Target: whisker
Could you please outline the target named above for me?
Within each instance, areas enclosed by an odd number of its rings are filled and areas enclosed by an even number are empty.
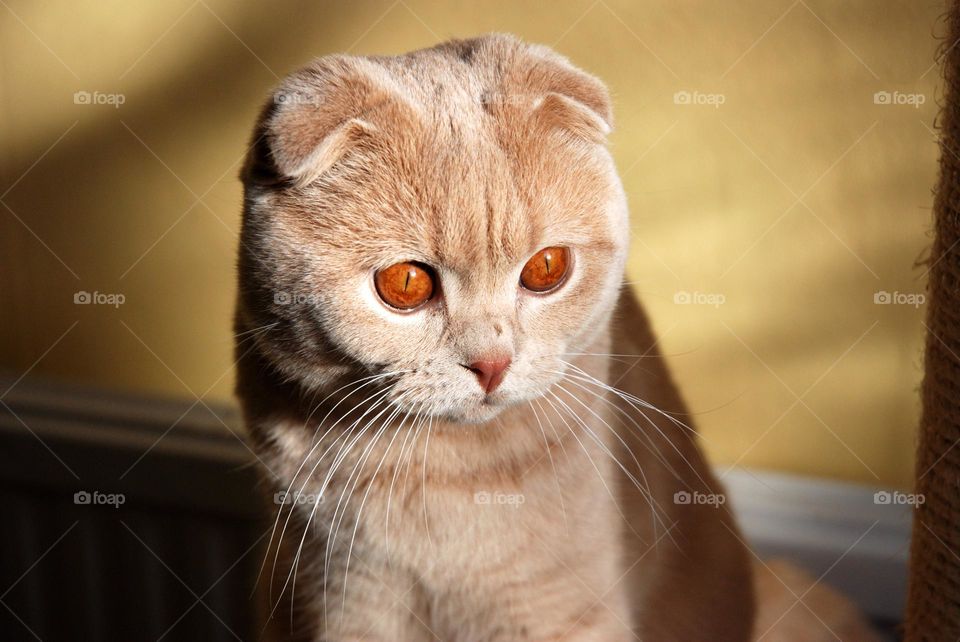
[[[569,456],[565,448],[565,444],[548,413],[545,411],[540,403],[540,398],[534,398],[534,401],[541,412],[543,412],[555,437],[561,448],[565,459],[569,459]]]
[[[413,456],[419,436],[427,424],[428,418],[432,419],[429,414],[425,411],[418,424],[413,436],[407,456],[402,495],[407,498],[407,485],[409,480],[410,472],[413,466],[412,461]],[[401,525],[407,512],[401,512],[400,519]]]
[[[563,380],[575,385],[586,393],[591,395],[607,404],[621,416],[621,420],[626,419],[637,429],[636,433],[628,431],[656,460],[678,480],[682,481],[682,477],[663,456],[656,447],[651,436],[637,422],[630,414],[619,405],[602,394],[583,385],[566,373],[558,373],[563,375]],[[642,410],[634,408],[647,422],[653,423],[652,419]],[[641,441],[640,437],[645,438],[650,445]]]
[[[646,500],[650,506],[655,539],[659,539],[656,535],[657,517],[657,509],[665,516],[667,512],[659,505],[654,497],[642,466],[631,449],[610,424],[579,398],[561,385],[557,384],[558,388],[574,399],[611,431],[631,457],[643,481],[643,488],[634,475],[629,472],[619,460],[589,427],[583,421],[583,426],[596,441],[604,451],[618,466]],[[599,394],[597,398],[604,399]],[[664,524],[666,520],[660,519]]]
[[[304,543],[309,531],[310,526],[321,500],[324,491],[332,473],[336,470],[363,432],[350,442],[349,437],[363,418],[382,404],[390,391],[387,389],[376,393],[368,398],[378,397],[375,402],[371,405],[349,426],[344,434],[345,438],[331,466],[331,470],[321,486],[321,491],[315,499],[314,505],[304,528],[304,532],[300,541],[289,572],[280,593],[281,599],[292,578],[295,585],[295,577]],[[298,492],[298,496],[303,493],[309,480],[322,462],[322,458],[315,463]],[[284,527],[284,532],[293,514],[294,505],[291,505],[291,509]],[[339,439],[338,437],[323,455],[325,456]],[[277,555],[279,555],[279,549],[282,542],[283,532],[278,545]],[[279,606],[279,597],[277,604]],[[271,577],[271,585],[273,580]],[[276,558],[274,568],[276,564]]]
[[[560,506],[564,518],[565,530],[569,535],[569,523],[567,513],[565,507],[563,492],[555,461],[552,455],[552,448],[546,435],[542,422],[538,413],[531,400],[528,404],[533,412],[544,441],[544,445],[552,467],[555,476]]]
[[[616,509],[626,524],[633,530],[632,526],[620,509],[618,499],[614,496],[598,466],[583,443],[576,434],[567,421],[559,412],[553,403],[549,398],[544,397],[564,423],[568,430],[580,447],[596,472],[600,482],[611,499]],[[548,390],[547,393],[561,405],[566,407],[568,413],[581,427],[585,427],[583,423],[556,394]],[[634,531],[638,538],[643,541],[642,537]]]
[[[238,347],[249,341],[255,341],[268,332],[280,324],[280,322],[279,321],[253,328],[234,334],[235,345]]]
[[[316,497],[302,536],[295,559],[298,564],[311,524],[327,490],[330,486],[333,477],[347,458],[355,446],[364,436],[372,425],[397,402],[389,401],[376,415],[370,418],[349,443],[345,443],[327,472],[321,485],[319,495]],[[337,515],[344,497],[349,488],[349,483],[363,459],[362,454],[350,474],[345,483],[330,523],[326,541],[327,549],[324,566],[324,615],[326,621],[327,613],[327,580],[329,572],[330,551],[332,530],[337,522]],[[363,414],[351,427],[351,434],[361,419],[377,408],[387,399],[383,396]],[[364,453],[373,445],[371,443],[366,446]],[[296,579],[294,576],[294,591]]]
[[[582,377],[567,374],[567,376],[573,377],[594,385],[610,392],[622,399],[643,415],[643,411],[636,407],[638,403],[657,412],[679,427],[683,427],[695,436],[696,432],[692,428],[675,419],[665,412],[646,402],[630,394],[610,386],[589,375]],[[705,487],[710,487],[693,465],[656,423],[648,419],[649,423],[689,468],[703,485]]]
[[[357,383],[364,382],[361,386],[341,396],[337,402],[318,423],[318,428],[315,435],[319,432],[320,428],[326,420],[339,405],[348,398],[359,390],[378,381],[397,375],[412,372],[412,370],[405,369],[386,372],[367,376],[359,379],[350,384],[346,384],[335,390],[329,394],[317,404],[316,409],[309,414],[308,421],[312,417],[316,410],[332,397],[346,388]]]
[[[388,373],[360,378],[337,389],[320,402],[307,418],[306,424],[321,405],[334,394],[352,386],[363,383],[345,395],[331,408],[318,425],[322,426],[325,421],[340,404],[345,399],[372,382],[385,377],[401,373],[407,371],[393,371]],[[309,459],[330,432],[339,424],[342,417],[330,426],[305,456],[287,487],[285,496],[288,496],[297,478]],[[270,539],[266,548],[266,553],[257,576],[256,584],[259,582],[266,565],[267,558],[272,545],[283,509],[283,504],[278,509]],[[366,398],[343,415],[347,416],[357,408],[371,399],[375,394]],[[293,510],[293,504],[291,504],[290,513],[284,525],[284,532]],[[277,559],[275,555],[274,562],[275,569]],[[281,541],[284,533],[281,532],[280,539]],[[269,591],[272,595],[272,584]],[[279,555],[279,539],[277,553]],[[321,455],[321,461],[325,455]]]
[[[362,465],[370,451],[377,442],[377,438],[385,427],[382,426],[371,441],[365,447],[346,480],[340,495],[328,530],[324,568],[324,599],[326,600],[327,591],[326,591],[330,560],[333,552],[332,548],[335,543],[334,527],[339,532],[339,526],[345,516],[346,506],[343,501],[348,492],[352,493],[350,486],[351,481]],[[398,405],[398,400],[390,402],[364,425],[346,450],[343,456],[328,472],[321,489],[320,495],[315,502],[307,523],[308,528],[334,475],[355,445],[367,432],[372,424],[394,406]],[[301,549],[306,536],[306,531],[301,542]],[[338,515],[342,504],[343,512]]]
[[[359,464],[359,469],[352,488],[342,511],[340,520],[329,548],[333,548],[348,507],[360,481],[360,474],[375,446],[392,421],[402,412],[403,394],[393,402],[395,408],[385,420],[377,431],[368,447],[361,456],[361,460]],[[383,454],[373,475],[367,483],[367,487],[361,500],[354,522],[354,528],[348,550],[343,576],[343,586],[341,606],[341,622],[343,618],[343,611],[345,607],[350,563],[357,532],[365,503],[374,484],[377,475],[389,450],[400,431],[395,430],[393,436]]]
[[[638,397],[620,389],[605,383],[573,364],[563,361],[567,366],[574,370],[586,379],[595,384],[606,389],[627,401],[631,400],[636,403],[661,415],[675,425],[686,430],[692,434],[696,435],[697,433],[694,429],[678,419],[673,415]]]
[[[392,447],[405,423],[409,418],[411,410],[403,411],[400,405],[402,398],[397,398],[397,409],[385,422],[384,427],[394,420],[400,412],[404,412],[404,417],[394,431],[392,436],[368,484],[360,503],[350,545],[348,550],[347,561],[344,573],[344,591],[343,600],[346,601],[346,588],[350,562],[362,512],[368,496],[375,482],[376,478]]]
[[[602,474],[583,443],[565,420],[564,421],[574,438],[584,451],[595,470],[603,486],[610,497],[616,510],[624,522],[641,542],[646,541],[633,527],[632,523],[621,510],[619,501],[610,490]],[[633,477],[619,461],[605,446],[599,438],[580,417],[575,414],[569,406],[552,391],[548,389],[548,394],[562,406],[576,423],[590,435],[594,441],[610,458],[615,463],[624,471],[628,478]],[[642,493],[639,483],[634,477],[632,480]]]
[[[392,494],[399,472],[402,466],[403,456],[408,441],[411,435],[418,426],[421,418],[421,411],[418,410],[413,420],[407,429],[397,459],[397,463],[394,467],[394,472],[388,492],[385,517],[385,547],[388,552],[390,548],[389,541],[389,528]]]
[[[344,432],[337,437],[317,460],[312,469],[297,492],[296,497],[302,495],[311,477],[319,465],[340,439],[344,437],[344,444],[341,444],[341,451],[353,429],[363,418],[368,413],[378,406],[389,392],[388,390],[378,391],[368,396],[340,417],[325,433],[321,440],[316,443],[307,454],[290,483],[286,492],[288,497],[301,470],[329,432],[333,430],[337,424],[359,407],[376,398],[374,404],[370,407]],[[296,505],[296,501],[291,501],[287,516],[280,534],[274,559],[273,570],[271,574],[271,598],[275,571],[283,538],[294,512]],[[276,527],[283,509],[282,504],[277,515]]]
[[[427,513],[426,486],[426,480],[427,462],[429,442],[433,424],[433,416],[431,415],[429,421],[425,442],[423,460],[421,467],[422,477],[422,485],[421,492],[423,509],[424,525],[428,542],[432,548],[433,546]]]

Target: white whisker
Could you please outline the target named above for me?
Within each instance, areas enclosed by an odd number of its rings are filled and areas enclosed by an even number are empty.
[[[655,406],[641,399],[602,382],[585,372],[583,377],[567,374],[566,376],[581,380],[613,393],[643,415],[645,413],[636,406],[639,404],[658,413],[676,425],[685,429],[695,435],[695,431],[684,423],[677,420]],[[698,471],[677,446],[663,431],[655,422],[647,418],[649,423],[682,460],[694,474],[704,487],[710,486],[703,478]],[[570,366],[578,370],[584,372],[575,366]]]
[[[334,394],[352,386],[357,386],[342,397],[319,422],[318,426],[322,426],[331,413],[339,406],[342,401],[364,387],[382,378],[401,373],[406,371],[394,371],[378,375],[364,377],[342,386],[331,393],[315,407],[306,420],[305,424],[309,422],[315,411],[328,399]],[[289,496],[291,490],[304,466],[316,449],[339,423],[341,419],[372,398],[375,394],[364,399],[330,426],[304,457],[299,467],[291,479],[285,492],[285,497]],[[283,504],[278,509],[270,539],[266,548],[266,552],[257,577],[257,582],[259,582],[266,565],[269,554],[283,510]],[[281,532],[277,545],[277,554],[274,558],[274,571],[276,565],[282,539],[287,524],[292,513],[294,504],[291,503],[290,512]],[[271,574],[271,585],[268,592],[272,600],[272,582],[273,574]]]
[[[607,404],[624,419],[628,421],[636,428],[636,432],[628,431],[660,464],[678,480],[682,481],[682,477],[663,456],[656,447],[651,437],[626,410],[616,403],[597,391],[590,389],[578,382],[576,378],[569,376],[565,373],[556,373],[563,375],[563,380],[568,382]],[[633,407],[647,422],[652,424],[653,420],[642,410]],[[649,445],[640,440],[641,437],[645,438]]]
[[[426,488],[427,488],[426,479],[428,450],[430,437],[433,425],[433,416],[431,415],[429,421],[425,443],[423,461],[421,466],[422,478],[422,486],[421,490],[423,510],[424,524],[428,542],[433,548],[433,542],[431,536],[427,511]]]
[[[348,550],[343,576],[343,586],[341,606],[341,622],[343,617],[343,610],[346,604],[347,586],[351,558],[364,506],[375,481],[377,475],[400,430],[394,430],[393,435],[376,468],[373,475],[367,483],[367,487],[361,500],[354,522],[354,528]],[[402,412],[403,394],[393,402],[396,407],[386,419],[376,433],[371,443],[361,456],[361,471],[374,447],[380,440],[381,436],[394,419]],[[360,477],[358,473],[349,496],[344,506],[340,521],[342,522],[350,501],[359,483]],[[339,524],[331,546],[335,546],[336,537],[339,530]]]
[[[607,484],[603,474],[590,454],[588,450],[564,417],[558,412],[556,407],[550,399],[544,397],[564,423],[570,433],[578,444],[592,466],[596,472],[601,484],[613,502],[624,521],[629,525],[629,522],[619,509],[619,502],[612,492]],[[579,426],[584,427],[583,423],[555,393],[548,391],[548,394],[562,406],[566,408],[568,414],[577,422]]]
[[[389,553],[390,547],[389,530],[389,526],[392,496],[393,490],[400,470],[402,466],[404,452],[408,441],[421,420],[421,411],[418,410],[413,420],[406,430],[397,459],[397,463],[394,467],[394,472],[388,492],[385,516],[385,548]],[[388,560],[390,559],[388,554]]]
[[[617,464],[638,488],[643,493],[638,481],[632,476],[612,453],[606,447],[599,438],[569,406],[552,391],[548,391],[549,395],[561,405],[574,420],[593,440],[613,462]],[[641,542],[646,540],[634,529],[632,523],[621,510],[619,500],[611,491],[604,477],[586,448],[574,431],[567,425],[568,429],[581,447],[596,471],[602,485],[610,497],[617,512],[628,527]]]
[[[332,558],[336,535],[334,529],[338,532],[346,510],[346,506],[343,502],[344,498],[350,490],[350,482],[361,466],[364,461],[364,457],[376,443],[377,439],[375,436],[365,447],[346,480],[337,502],[327,535],[323,585],[325,617],[326,617],[327,589],[330,562]],[[310,525],[333,477],[354,446],[380,417],[399,402],[391,401],[381,410],[367,422],[354,438],[339,461],[335,462],[327,474],[322,485],[320,494],[314,503],[297,555],[299,557]],[[344,512],[337,519],[342,504]],[[377,432],[377,436],[382,433]]]
[[[633,452],[614,428],[596,412],[575,395],[557,383],[558,388],[566,393],[575,400],[610,430],[623,447],[630,455],[643,481],[643,488],[634,475],[629,472],[626,468],[592,430],[588,428],[584,421],[584,427],[587,431],[598,443],[603,450],[617,465],[638,490],[650,506],[655,540],[658,517],[657,509],[664,515],[667,515],[657,502],[651,490],[643,468]],[[602,396],[596,395],[599,399],[603,400]],[[665,523],[665,519],[660,519]]]
[[[278,540],[273,569],[271,573],[270,591],[272,597],[272,588],[274,581],[274,575],[283,538],[296,507],[296,499],[303,494],[309,481],[316,469],[342,437],[346,440],[341,445],[341,452],[354,426],[369,412],[378,406],[390,390],[384,390],[373,393],[357,404],[335,422],[306,455],[286,491],[288,497],[297,477],[311,455],[322,442],[326,435],[343,419],[358,408],[376,398],[376,401],[348,429],[334,440],[315,463],[310,473],[306,478],[295,496],[291,498],[290,507]],[[283,508],[282,504],[278,512],[276,526]]]
[[[543,437],[545,449],[555,476],[557,487],[559,502],[564,519],[565,529],[569,535],[569,523],[564,501],[563,491],[560,480],[559,474],[557,470],[556,464],[552,455],[552,447],[548,439],[538,412],[531,401],[528,403],[533,413],[538,425],[540,431]]]
[[[353,446],[362,435],[363,430],[353,441],[348,441],[349,437],[365,416],[380,406],[385,400],[391,390],[388,389],[375,393],[370,398],[377,398],[346,430],[344,434],[344,442],[341,446],[331,466],[330,472],[320,487],[320,492],[315,499],[314,504],[307,521],[289,572],[280,593],[281,598],[292,579],[295,589],[296,574],[305,541],[311,524],[330,478],[342,462]],[[322,457],[315,463],[300,489],[297,496],[303,493],[309,481],[322,461]],[[294,504],[291,509],[284,527],[284,532],[293,512]],[[325,451],[324,456],[332,449],[333,444]],[[278,554],[283,534],[281,532],[281,538],[278,544]],[[291,609],[293,601],[293,592],[291,598]]]

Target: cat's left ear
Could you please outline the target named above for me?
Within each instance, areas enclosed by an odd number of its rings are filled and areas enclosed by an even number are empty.
[[[540,125],[548,128],[557,127],[569,131],[576,136],[598,143],[603,142],[612,129],[609,123],[597,113],[580,102],[566,95],[557,93],[548,93],[541,100],[535,109],[534,116]]]
[[[505,114],[520,115],[523,127],[538,130],[564,130],[578,138],[601,143],[612,129],[613,120],[611,99],[606,87],[600,80],[576,67],[563,56],[546,46],[527,43],[512,35],[494,33],[466,41],[457,41],[446,45],[461,59],[478,68],[491,70],[487,82],[493,89],[489,97],[489,108],[504,108]],[[511,98],[522,98],[518,102]]]
[[[530,66],[525,69],[525,80],[528,85],[543,92],[542,97],[535,104],[533,116],[541,126],[562,128],[579,137],[601,143],[612,130],[613,118],[611,101],[608,90],[600,80],[576,67],[554,51],[543,46],[533,45],[528,51]]]
[[[314,61],[307,67],[288,76],[274,93],[262,112],[254,133],[254,141],[241,176],[244,182],[262,185],[292,184],[301,187],[317,179],[353,148],[368,140],[378,130],[374,123],[377,118],[396,116],[399,101],[397,92],[392,91],[390,78],[379,65],[366,59],[348,56],[329,56]]]

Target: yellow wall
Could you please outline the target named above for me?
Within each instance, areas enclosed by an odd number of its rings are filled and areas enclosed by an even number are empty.
[[[611,141],[631,202],[635,239],[628,275],[646,300],[715,460],[904,486],[910,478],[921,364],[922,307],[873,304],[875,291],[922,293],[925,272],[914,265],[927,243],[936,154],[934,124],[939,70],[933,65],[941,3],[906,1],[757,0],[748,2],[587,0],[574,2],[307,2],[233,3],[220,0],[53,2],[12,2],[0,11],[0,191],[0,366],[29,373],[153,393],[231,398],[231,319],[240,192],[236,176],[256,111],[276,79],[316,55],[332,52],[397,53],[455,36],[505,30],[553,46],[608,82],[615,99],[617,123]],[[127,301],[119,308],[73,305],[76,290],[122,293]],[[122,106],[74,104],[74,91],[123,93]],[[874,92],[920,93],[926,101],[920,106],[874,104]],[[675,104],[674,95],[682,91],[722,95],[723,105]],[[677,305],[673,297],[682,292],[724,296],[723,305]]]

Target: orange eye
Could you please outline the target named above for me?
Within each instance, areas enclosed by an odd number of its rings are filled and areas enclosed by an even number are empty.
[[[570,250],[565,247],[548,247],[537,252],[526,264],[521,273],[520,280],[522,287],[535,292],[546,292],[556,287],[562,282],[568,271],[570,262]]]
[[[434,280],[431,270],[422,264],[407,262],[402,262],[376,272],[374,279],[377,291],[382,300],[392,307],[403,310],[408,310],[418,307],[426,302],[432,297],[434,289]]]

